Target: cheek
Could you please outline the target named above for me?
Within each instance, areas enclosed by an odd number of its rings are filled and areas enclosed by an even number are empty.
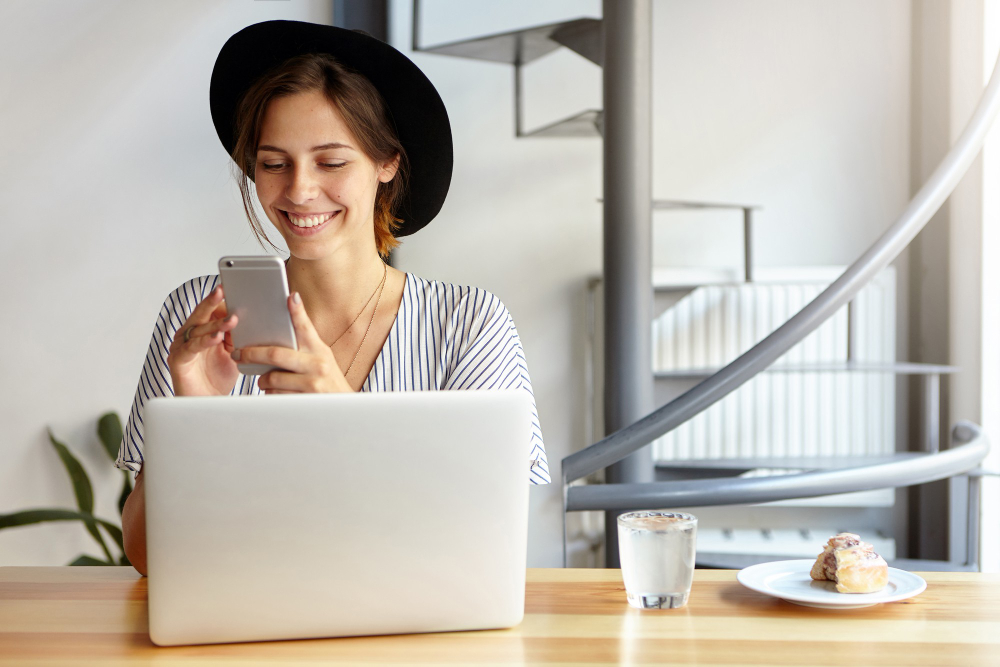
[[[258,198],[262,204],[272,201],[280,192],[280,186],[273,177],[258,175],[256,183],[256,187]]]
[[[371,173],[358,175],[352,179],[350,186],[350,191],[355,199],[357,204],[367,204],[373,200],[379,183],[378,179]]]
[[[329,178],[324,184],[323,190],[327,197],[332,201],[344,204],[348,204],[352,201],[356,204],[359,197],[363,191],[363,185],[356,177],[342,177],[338,178]]]

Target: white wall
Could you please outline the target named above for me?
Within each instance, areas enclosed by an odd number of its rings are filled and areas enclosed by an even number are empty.
[[[47,423],[80,451],[99,487],[98,513],[113,517],[118,480],[92,436],[94,419],[106,409],[127,413],[156,312],[166,292],[191,276],[210,272],[221,253],[259,251],[248,230],[208,113],[207,92],[213,58],[228,35],[248,23],[274,17],[328,20],[330,2],[26,2],[0,4],[0,40],[7,46],[0,72],[0,121],[7,130],[8,157],[0,165],[0,213],[7,223],[0,274],[7,325],[0,330],[0,429],[0,513],[28,507],[73,505],[72,494],[43,433]],[[848,263],[879,234],[906,202],[908,182],[909,2],[786,0],[744,2],[654,0],[654,193],[661,197],[752,202],[764,205],[756,237],[761,265]],[[583,377],[584,281],[601,267],[601,147],[599,139],[514,140],[511,68],[500,65],[415,53],[449,107],[455,136],[456,170],[449,198],[438,220],[402,245],[398,265],[421,276],[486,287],[506,301],[524,342],[553,474],[558,475],[560,458],[585,446]],[[599,15],[600,3],[565,0],[425,0],[423,42],[429,44],[583,15]],[[533,126],[599,103],[600,71],[586,60],[560,52],[533,65],[528,75],[528,124]],[[663,263],[735,263],[739,228],[728,219],[657,219],[658,259]],[[91,548],[83,530],[75,524],[0,531],[0,564],[60,564]],[[533,489],[529,564],[543,566],[561,563],[559,487]],[[405,51],[409,42],[409,0],[392,2],[393,42]]]
[[[4,158],[0,163],[0,217],[4,224],[0,276],[4,322],[0,335],[0,512],[39,507],[75,507],[67,477],[45,435],[46,424],[79,454],[95,485],[97,515],[117,519],[116,501],[122,478],[99,448],[95,433],[96,417],[109,409],[128,414],[156,315],[167,293],[188,278],[211,272],[221,254],[260,252],[243,218],[238,193],[229,176],[229,160],[216,135],[209,112],[208,85],[215,57],[228,36],[246,25],[271,18],[331,21],[331,2],[247,2],[240,0],[172,0],[168,2],[22,0],[0,3],[0,43],[4,44],[0,77],[0,127],[4,127]],[[80,553],[101,554],[79,523],[0,530],[0,565],[65,565]]]
[[[1000,220],[1000,195],[997,190],[1000,154],[1000,125],[995,123],[980,154],[947,202],[950,223],[948,257],[950,278],[947,311],[950,362],[961,367],[963,371],[952,379],[949,406],[949,424],[965,418],[982,425],[988,441],[996,444],[1000,438],[1000,356],[996,341],[1000,333],[1000,276],[997,265],[1000,242],[997,231]],[[950,16],[951,43],[948,99],[950,103],[950,138],[953,143],[966,125],[991,73],[1000,49],[999,3],[994,0],[969,0],[952,4]],[[985,571],[1000,572],[1000,485],[995,477],[983,480],[981,565]],[[952,480],[951,521],[961,520],[967,499],[964,482]],[[1000,455],[995,445],[984,464],[985,468],[996,471],[1000,466]],[[964,545],[955,545],[960,555],[964,555]]]
[[[756,217],[755,256],[760,265],[850,264],[883,230],[908,201],[910,8],[908,0],[845,2],[758,0],[754,2],[655,0],[654,67],[654,195],[658,197],[761,204],[765,209]],[[739,212],[682,214],[664,212],[655,215],[660,263],[676,265],[741,265],[741,221]]]
[[[1000,348],[995,344],[1000,332],[1000,265],[995,261],[1000,253],[1000,193],[996,186],[1000,181],[1000,125],[995,122],[983,148],[982,251],[983,263],[980,302],[983,313],[981,325],[983,348],[981,388],[983,399],[981,423],[991,443],[1000,442]],[[981,507],[981,522],[982,538],[980,560],[983,571],[1000,572],[1000,479],[990,477],[983,480]],[[984,71],[984,83],[1000,57],[1000,2],[994,0],[984,3],[981,23],[983,34],[982,66]],[[995,446],[982,466],[993,471],[1000,471],[1000,448]]]

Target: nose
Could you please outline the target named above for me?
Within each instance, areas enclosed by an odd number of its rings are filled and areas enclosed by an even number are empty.
[[[311,170],[305,167],[299,166],[293,167],[291,179],[286,189],[286,198],[294,204],[301,205],[315,198],[318,191],[318,184]]]

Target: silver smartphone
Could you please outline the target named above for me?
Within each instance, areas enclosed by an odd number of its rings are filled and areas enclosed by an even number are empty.
[[[297,349],[295,334],[287,303],[289,291],[284,261],[278,256],[227,256],[219,259],[219,269],[228,315],[236,314],[238,321],[231,334],[233,344],[237,349],[254,346],[279,346]],[[259,375],[276,368],[270,365],[246,363],[238,363],[238,370],[245,375]]]

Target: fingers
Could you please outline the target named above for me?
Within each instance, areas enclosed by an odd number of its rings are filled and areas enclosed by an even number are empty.
[[[198,337],[213,336],[218,332],[227,333],[231,332],[238,322],[236,315],[232,315],[223,319],[216,319],[202,325],[191,327],[191,325],[186,325],[192,330],[187,336],[189,343]],[[183,343],[185,335],[184,332],[187,328],[182,328],[177,334]]]
[[[258,346],[241,348],[232,352],[231,357],[239,363],[271,365],[295,373],[302,373],[311,369],[310,358],[302,353],[285,347],[273,346]]]
[[[173,363],[185,364],[191,361],[200,353],[224,343],[229,333],[238,323],[238,318],[234,315],[226,316],[226,308],[223,298],[224,296],[220,285],[197,305],[183,325],[175,334],[170,347],[170,356]]]
[[[317,333],[306,311],[298,293],[293,293],[288,300],[289,311],[295,331],[298,350],[293,350],[285,347],[269,346],[248,347],[234,350],[231,355],[233,360],[241,363],[270,365],[279,368],[259,376],[257,383],[258,388],[268,394],[285,393],[319,393],[352,391],[332,351]]]
[[[176,332],[171,347],[172,352],[188,347],[194,338],[213,334],[219,330],[218,324],[227,320],[218,318],[220,313],[225,317],[224,293],[221,286],[217,286],[203,299],[198,303],[184,323]],[[235,326],[235,322],[230,322],[226,326]]]
[[[216,307],[212,312],[210,316],[210,320],[225,319],[228,314],[226,303],[224,298]]]
[[[181,348],[188,354],[193,355],[217,345],[222,341],[223,332],[215,332],[197,336],[192,335],[189,341],[186,343],[181,342]]]
[[[184,326],[201,325],[210,321],[215,313],[221,307],[223,312],[225,312],[223,288],[218,286],[196,305]]]
[[[320,337],[307,314],[298,292],[294,292],[288,299],[288,305],[299,349],[312,350],[318,350],[328,347]]]
[[[260,376],[257,382],[258,388],[269,394],[306,393],[322,393],[322,378],[295,373],[273,370]]]

